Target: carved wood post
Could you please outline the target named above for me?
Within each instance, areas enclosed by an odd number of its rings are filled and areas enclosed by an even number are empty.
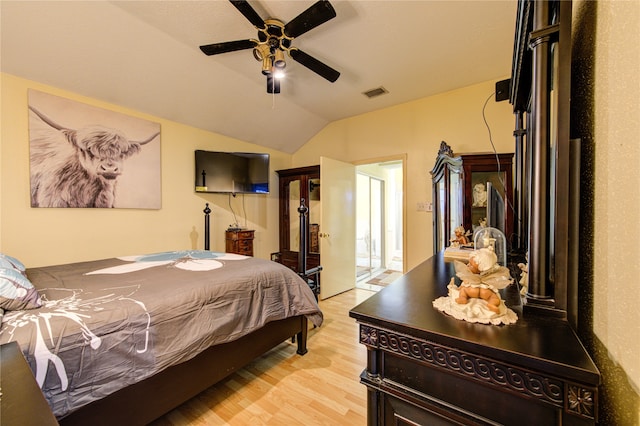
[[[299,219],[300,235],[298,263],[298,274],[306,274],[307,256],[308,249],[307,247],[308,223],[307,216],[308,208],[305,204],[305,199],[301,198],[301,203],[297,210],[298,210],[299,214]]]
[[[205,213],[204,224],[204,249],[206,250],[210,250],[210,216],[211,210],[209,207],[209,203],[206,203],[206,208],[202,211]]]
[[[527,295],[528,303],[553,306],[552,287],[549,278],[549,242],[550,238],[549,229],[549,161],[550,127],[549,64],[549,52],[550,34],[543,30],[549,25],[549,2],[534,1],[534,30],[531,34],[530,46],[532,50],[532,94],[533,102],[531,138],[529,145],[531,156],[531,184],[529,218],[530,231],[529,236],[529,285]]]
[[[526,131],[523,120],[523,111],[519,110],[515,112],[515,128],[514,132],[515,142],[515,186],[514,193],[515,211],[514,218],[515,222],[514,227],[517,240],[513,242],[513,247],[518,250],[522,250],[526,247],[525,240],[525,236],[528,235],[528,212],[526,208],[527,204],[526,200],[528,196],[526,188],[528,169],[526,166]]]

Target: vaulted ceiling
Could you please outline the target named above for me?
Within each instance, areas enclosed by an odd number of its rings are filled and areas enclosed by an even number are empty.
[[[266,79],[250,49],[210,56],[203,55],[198,46],[211,43],[257,38],[256,28],[228,1],[22,1],[0,0],[1,35],[0,66],[2,71],[157,116],[289,153],[297,150],[330,122],[492,79],[500,80],[510,73],[517,4],[516,0],[408,1],[331,0],[337,17],[295,38],[293,45],[339,71],[341,75],[334,84],[287,57],[286,77],[281,84],[281,94],[266,94]],[[250,0],[249,4],[263,19],[274,18],[287,23],[313,4],[312,0],[283,1]],[[363,96],[364,92],[382,86],[390,93],[374,98]]]

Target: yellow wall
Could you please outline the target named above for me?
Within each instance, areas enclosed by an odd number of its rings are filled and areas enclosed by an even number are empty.
[[[513,152],[513,117],[508,102],[496,103],[493,99],[494,81],[468,87],[332,123],[293,156],[114,105],[2,73],[2,114],[0,191],[3,195],[0,207],[0,250],[18,257],[30,267],[154,251],[203,247],[203,210],[205,201],[212,207],[212,250],[224,251],[224,229],[235,221],[229,207],[228,195],[217,194],[194,194],[193,189],[193,151],[197,149],[270,152],[271,156],[271,195],[248,195],[230,200],[241,225],[244,209],[247,213],[247,227],[256,230],[255,255],[266,258],[278,248],[277,174],[273,170],[319,163],[320,155],[351,162],[407,154],[406,172],[407,176],[407,268],[412,268],[432,254],[432,213],[417,212],[416,203],[431,200],[430,174],[441,140],[447,141],[456,152],[487,152],[492,150],[482,113],[487,98],[485,112],[497,150],[501,152]],[[112,209],[31,209],[29,199],[29,181],[27,92],[30,88],[161,123],[162,210]]]
[[[211,228],[211,250],[224,251],[224,230],[235,221],[229,207],[229,196],[221,194],[195,194],[194,189],[194,149],[229,151],[266,152],[271,154],[270,195],[245,195],[243,209],[242,194],[230,201],[241,225],[245,224],[243,211],[246,210],[247,227],[255,229],[254,252],[257,257],[269,258],[270,253],[278,250],[278,200],[277,175],[274,170],[291,167],[291,155],[123,108],[6,74],[1,74],[1,92],[0,187],[1,198],[0,213],[0,251],[17,257],[30,267],[168,250],[203,248],[204,221],[203,210],[207,201],[212,209]],[[117,209],[30,208],[27,90],[30,88],[110,110],[161,123],[161,142],[162,208],[158,210]]]
[[[640,144],[640,49],[636,46],[640,36],[640,3],[636,1],[598,1],[596,11],[595,45],[594,128],[595,151],[594,274],[594,305],[593,332],[606,348],[609,360],[624,370],[635,392],[635,413],[630,413],[633,424],[640,424],[640,411],[638,407],[638,393],[640,388],[640,293],[637,289],[640,275],[640,250],[638,243],[640,232]],[[580,18],[583,7],[592,6],[578,2],[574,7],[574,17]],[[622,404],[616,409],[628,412],[634,405]]]
[[[407,184],[405,190],[406,208],[406,266],[411,269],[433,254],[432,231],[432,213],[417,212],[417,202],[432,201],[432,192],[430,171],[434,165],[441,140],[446,141],[456,153],[492,152],[489,134],[483,120],[483,107],[487,99],[491,97],[486,105],[485,116],[491,130],[494,144],[498,152],[514,152],[514,140],[513,136],[514,120],[512,106],[506,101],[496,103],[492,94],[495,89],[495,81],[490,81],[331,123],[293,155],[294,166],[318,164],[320,156],[324,156],[347,162],[359,162],[366,160],[407,154],[406,168]]]

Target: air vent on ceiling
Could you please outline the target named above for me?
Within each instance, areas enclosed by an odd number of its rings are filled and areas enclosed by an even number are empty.
[[[369,98],[371,98],[379,96],[388,93],[388,90],[381,86],[364,92],[362,93]]]

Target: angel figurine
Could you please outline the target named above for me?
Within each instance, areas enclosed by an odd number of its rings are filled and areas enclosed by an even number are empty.
[[[466,231],[462,225],[459,226],[454,229],[455,237],[450,240],[451,244],[451,247],[455,247],[454,248],[467,245],[470,243],[468,238],[471,234],[471,231]]]
[[[501,266],[497,263],[497,257],[491,246],[477,250],[471,253],[468,265],[458,261],[455,263],[456,275],[463,281],[459,288],[459,294],[455,301],[459,304],[466,304],[470,298],[477,298],[487,301],[487,308],[498,314],[501,301],[499,290],[504,288],[513,282],[508,268]]]
[[[513,282],[508,268],[499,265],[492,246],[471,251],[468,264],[458,261],[454,261],[456,276],[462,281],[458,287],[455,283],[456,278],[452,277],[447,287],[448,294],[433,301],[433,306],[437,309],[458,319],[470,322],[499,325],[504,324],[511,324],[517,322],[517,314],[506,306],[500,296],[499,290],[503,289]]]

